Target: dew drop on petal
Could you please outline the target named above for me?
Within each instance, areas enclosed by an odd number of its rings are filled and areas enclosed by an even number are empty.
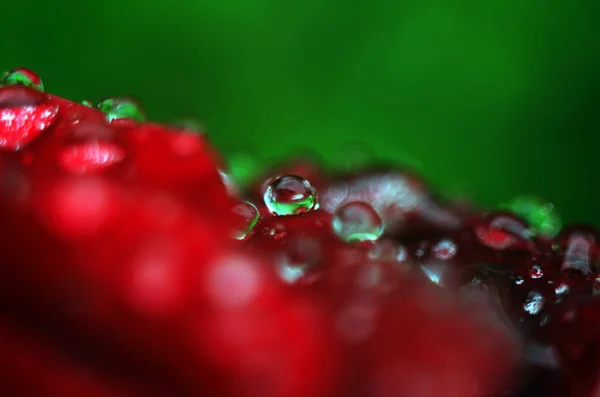
[[[140,105],[131,99],[121,98],[106,98],[98,103],[97,108],[106,114],[106,118],[108,122],[124,119],[134,120],[138,122],[144,122],[146,117]]]
[[[293,175],[286,175],[275,179],[267,187],[263,197],[268,210],[275,215],[296,215],[305,213],[314,209],[317,205],[317,200],[316,191],[306,179]]]
[[[44,88],[43,83],[40,77],[34,72],[28,69],[22,68],[17,68],[9,71],[4,74],[1,80],[1,84],[8,86],[20,85],[36,89],[37,90],[43,92]]]
[[[234,225],[231,231],[231,237],[238,240],[243,240],[251,233],[258,222],[260,218],[259,210],[251,203],[246,200],[235,205],[232,209],[235,218],[234,221]]]
[[[332,221],[332,226],[335,233],[344,241],[349,243],[353,242],[376,241],[383,233],[383,225],[381,219],[372,207],[365,203],[361,202],[352,202],[344,205],[337,210]]]

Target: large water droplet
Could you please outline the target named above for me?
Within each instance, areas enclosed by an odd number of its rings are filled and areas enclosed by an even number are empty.
[[[246,200],[235,205],[232,209],[232,211],[235,217],[234,225],[231,231],[231,237],[240,240],[245,239],[253,230],[260,218],[259,210],[251,203]]]
[[[98,103],[97,107],[106,114],[107,121],[111,122],[114,120],[125,119],[129,119],[141,122],[145,122],[145,115],[141,108],[141,106],[131,99],[121,98],[107,98]]]
[[[276,269],[280,277],[286,282],[291,284],[300,283],[309,283],[315,280],[318,276],[317,272],[322,256],[322,246],[316,238],[302,236],[290,239],[284,246],[282,254],[279,257],[276,265]]]
[[[231,197],[237,197],[239,194],[238,186],[230,175],[230,174],[222,170],[218,170],[219,175],[228,193]]]
[[[269,184],[264,194],[264,201],[269,211],[275,215],[296,215],[304,213],[314,209],[317,205],[317,200],[316,191],[306,179],[293,175],[288,175],[277,178]]]
[[[1,83],[8,86],[20,85],[36,89],[37,90],[43,92],[44,90],[43,82],[37,74],[30,70],[23,68],[17,68],[9,71],[4,74],[2,78]]]
[[[0,148],[5,148],[14,150],[18,150],[24,147],[52,125],[56,121],[58,113],[58,106],[51,104],[41,104],[33,106],[5,107],[0,108]]]
[[[378,239],[383,233],[383,225],[381,219],[372,207],[365,203],[361,202],[352,202],[344,205],[337,211],[332,221],[333,230],[340,238],[346,242],[354,242],[373,241]]]

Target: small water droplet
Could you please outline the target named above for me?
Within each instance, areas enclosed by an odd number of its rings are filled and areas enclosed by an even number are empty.
[[[528,273],[529,277],[533,279],[537,279],[541,278],[544,274],[544,272],[541,266],[536,264],[537,265],[534,265],[530,268]]]
[[[36,89],[37,90],[43,92],[44,90],[43,82],[37,74],[30,70],[23,68],[17,68],[9,71],[4,74],[2,78],[1,83],[8,86],[20,85]]]
[[[361,202],[352,202],[344,205],[337,211],[332,221],[332,227],[336,234],[345,242],[353,242],[376,241],[383,233],[383,225],[381,219],[372,207],[365,203]]]
[[[524,281],[523,277],[519,276],[517,276],[514,281],[516,285],[521,285],[525,282]]]
[[[322,247],[319,241],[315,238],[302,236],[294,238],[286,243],[277,263],[277,271],[280,277],[287,283],[294,284],[299,282],[308,283],[315,281],[318,276],[317,272],[320,261],[322,257]]]
[[[445,281],[449,278],[448,272],[449,274],[448,264],[443,262],[432,262],[419,266],[425,276],[432,282],[437,285],[441,286],[445,286],[446,282]]]
[[[97,108],[106,114],[106,118],[108,122],[112,122],[115,120],[127,119],[139,122],[145,122],[145,115],[140,105],[131,99],[123,98],[108,98],[98,102]]]
[[[449,260],[455,257],[458,249],[456,244],[451,240],[445,239],[440,241],[434,246],[433,251],[434,255],[437,259],[444,260]]]
[[[90,107],[90,108],[93,107],[93,102],[89,100],[83,100],[81,103],[83,106]]]
[[[539,314],[545,305],[545,300],[541,294],[535,291],[531,291],[528,295],[523,305],[523,309],[530,315],[535,315]]]
[[[592,282],[592,292],[594,296],[600,295],[600,276],[595,276]]]
[[[230,176],[229,174],[222,170],[218,170],[219,175],[229,195],[233,197],[237,197],[239,193],[238,188],[238,187],[235,182]]]
[[[247,201],[243,201],[235,205],[232,210],[236,218],[235,224],[231,232],[231,237],[238,240],[243,240],[250,234],[260,219],[259,211],[253,204]]]
[[[398,248],[398,252],[396,256],[396,261],[399,262],[406,262],[408,258],[408,253],[407,249],[403,246],[399,246]]]
[[[316,191],[306,179],[293,175],[288,175],[277,178],[269,184],[264,194],[264,201],[269,211],[275,215],[296,215],[305,213],[317,208],[317,200]]]
[[[558,295],[563,295],[568,293],[569,292],[569,288],[568,284],[564,283],[561,284],[555,288],[555,293]]]

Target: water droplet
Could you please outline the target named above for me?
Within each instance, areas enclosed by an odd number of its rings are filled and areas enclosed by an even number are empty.
[[[277,178],[269,184],[264,194],[264,201],[269,211],[275,215],[298,215],[316,209],[317,205],[317,199],[316,192],[312,186],[306,179],[293,175],[288,175]]]
[[[322,255],[322,247],[320,243],[316,238],[302,236],[290,239],[285,245],[276,265],[279,276],[286,282],[291,284],[300,283],[309,283],[315,281],[318,276],[317,272]]]
[[[141,108],[141,106],[131,99],[121,98],[107,98],[98,103],[97,107],[106,114],[107,121],[111,122],[114,120],[127,119],[134,120],[138,122],[145,122],[145,115]]]
[[[232,211],[236,217],[234,226],[231,232],[231,237],[238,240],[243,240],[250,234],[260,219],[259,211],[253,204],[247,201],[243,201],[235,205],[232,209]]]
[[[600,295],[600,276],[595,276],[594,278],[593,276],[592,287],[592,292],[594,296]]]
[[[445,286],[447,280],[450,276],[449,275],[450,270],[448,267],[448,263],[440,262],[432,262],[419,266],[425,276],[432,282],[437,285],[441,286]]]
[[[81,174],[88,173],[105,169],[123,160],[125,156],[124,150],[112,143],[96,141],[92,141],[71,145],[61,150],[58,154],[58,162],[65,171],[75,174]]]
[[[434,256],[438,259],[443,260],[449,260],[455,257],[458,249],[456,244],[451,240],[445,239],[440,241],[434,246],[433,251]]]
[[[8,86],[20,85],[32,88],[42,92],[44,91],[44,87],[42,81],[38,75],[32,71],[24,68],[17,68],[9,71],[4,74],[2,78],[1,83]]]
[[[522,285],[524,282],[524,278],[520,276],[517,276],[515,279],[515,284],[518,285]]]
[[[378,239],[383,233],[383,225],[381,219],[372,207],[365,203],[361,202],[352,202],[346,204],[339,208],[334,217],[332,223],[333,230],[344,242],[354,242],[373,241]]]
[[[219,175],[230,197],[237,197],[239,193],[238,188],[238,187],[235,182],[228,173],[227,173],[222,170],[218,170]]]
[[[535,264],[537,265],[534,265],[530,268],[528,273],[529,277],[533,279],[537,279],[541,278],[544,274],[543,268],[539,265]]]
[[[561,284],[555,288],[555,293],[558,295],[563,295],[568,293],[569,292],[569,288],[568,284],[564,283]]]
[[[90,108],[93,107],[93,102],[89,100],[83,100],[81,103],[83,106],[90,107]]]
[[[41,105],[30,106],[10,107],[0,108],[0,148],[6,148],[14,150],[18,150],[24,147],[52,125],[56,121],[58,113],[58,106],[51,104],[39,104]]]
[[[546,303],[544,297],[539,293],[535,291],[531,291],[528,295],[523,305],[523,310],[531,315],[536,315],[540,313]]]

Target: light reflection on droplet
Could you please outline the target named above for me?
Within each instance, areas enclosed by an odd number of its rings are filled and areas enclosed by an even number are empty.
[[[524,310],[531,315],[535,315],[539,314],[545,305],[545,300],[541,294],[535,291],[533,291],[528,294],[523,306]]]

